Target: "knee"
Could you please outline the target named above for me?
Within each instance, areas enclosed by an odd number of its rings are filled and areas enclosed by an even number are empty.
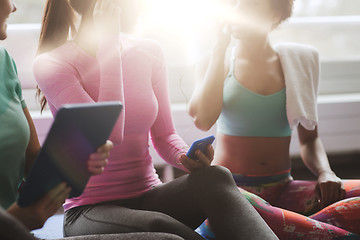
[[[210,167],[206,169],[206,174],[205,174],[208,178],[214,179],[219,181],[220,180],[227,181],[231,180],[231,182],[233,182],[233,178],[231,172],[226,168],[222,166],[210,166]],[[207,179],[209,180],[211,179]]]
[[[155,213],[148,225],[148,231],[153,232],[161,232],[174,233],[174,229],[178,229],[178,224],[182,224],[173,218],[165,214],[161,213]]]
[[[193,180],[197,182],[199,186],[210,185],[213,187],[219,185],[223,186],[228,185],[232,185],[236,188],[236,185],[231,173],[227,168],[220,166],[209,166],[211,167],[204,168],[193,173],[190,176]]]

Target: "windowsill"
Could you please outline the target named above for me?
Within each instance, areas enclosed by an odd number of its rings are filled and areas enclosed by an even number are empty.
[[[349,94],[334,94],[320,95],[318,98],[318,104],[322,104],[343,103],[349,103],[360,102],[360,93],[353,93]],[[45,110],[41,114],[39,110],[31,110],[30,112],[33,119],[44,119],[53,118],[52,114],[50,110]],[[171,106],[172,112],[186,112],[187,110],[187,104],[185,103],[172,103]]]
[[[358,15],[351,15],[347,16],[326,16],[306,17],[307,16],[301,17],[291,17],[287,23],[295,25],[304,25],[323,24],[327,24],[325,25],[332,24],[360,24],[360,16]]]

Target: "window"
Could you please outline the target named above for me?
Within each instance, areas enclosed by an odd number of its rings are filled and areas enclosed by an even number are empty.
[[[360,39],[360,32],[357,30],[360,29],[360,2],[357,0],[349,0],[345,1],[341,0],[319,0],[315,1],[311,0],[299,0],[295,2],[294,17],[288,23],[281,27],[278,31],[274,32],[274,41],[286,40],[309,44],[318,48],[323,59],[349,59],[360,58],[360,46],[358,43]]]
[[[322,65],[320,88],[320,95],[335,94],[360,93],[360,71],[358,66],[360,66],[360,32],[357,30],[360,29],[360,1],[356,0],[349,0],[345,1],[341,0],[297,0],[295,3],[294,17],[287,23],[282,26],[279,30],[274,32],[273,37],[273,42],[282,41],[292,41],[311,45],[319,49]]]
[[[345,0],[347,1],[339,0],[295,0],[295,9],[294,16],[297,17],[330,16],[349,16],[360,15],[360,2],[357,0]]]
[[[274,43],[286,41],[301,43],[311,45],[319,49],[322,65],[320,88],[320,95],[337,94],[360,93],[360,68],[355,66],[360,66],[360,23],[360,0],[295,0],[294,14],[292,18],[274,31],[271,38]],[[157,20],[157,31],[153,31],[150,36],[161,41],[166,50],[168,57],[170,80],[170,94],[173,102],[182,103],[190,97],[194,84],[194,64],[196,60],[210,50],[213,45],[214,31],[212,24],[206,21],[206,12],[212,9],[207,9],[209,0],[199,0],[195,1],[187,0],[151,0],[156,11]]]
[[[322,62],[322,76],[320,90],[320,94],[349,93],[360,93],[360,71],[359,67],[360,63],[360,15],[360,0],[295,0],[294,16],[271,35],[274,43],[285,41],[289,41],[307,44],[311,45],[319,49]],[[168,60],[170,91],[172,103],[184,103],[191,95],[194,84],[194,66],[198,58],[207,53],[213,45],[214,33],[213,25],[207,18],[214,10],[209,3],[215,0],[145,0],[148,12],[143,17],[141,23],[141,29],[145,36],[159,40],[163,46]],[[45,5],[45,0],[14,0],[19,10],[10,17],[9,23],[16,24],[40,23]],[[32,36],[38,38],[38,32]],[[15,41],[23,41],[21,38]]]
[[[18,24],[40,23],[42,18],[44,6],[45,6],[45,0],[13,0],[13,1],[16,5],[18,9],[17,12],[13,13],[9,19],[9,23]]]

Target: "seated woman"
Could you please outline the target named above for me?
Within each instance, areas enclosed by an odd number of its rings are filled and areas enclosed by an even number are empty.
[[[37,153],[40,149],[40,147],[32,120],[23,98],[20,83],[17,74],[15,63],[4,48],[0,47],[0,156],[0,162],[2,166],[0,170],[0,240],[36,240],[29,232],[29,231],[43,226],[44,222],[55,213],[67,197],[70,190],[65,184],[62,184],[52,190],[45,196],[37,202],[30,206],[25,208],[21,208],[15,203],[17,196],[17,189],[22,179],[30,169]],[[157,233],[134,233],[132,234],[120,234],[89,236],[69,238],[69,240],[185,240],[173,234]],[[107,163],[107,158],[113,146],[114,145],[109,141],[98,149],[96,153],[92,154],[88,163],[88,169],[93,174],[98,174],[102,173]],[[7,27],[6,20],[11,13],[16,11],[16,7],[11,0],[0,0],[0,40],[4,40],[7,36],[6,29]],[[1,208],[7,208],[7,212]]]
[[[64,103],[83,102],[96,102],[110,100],[118,100],[124,102],[124,109],[111,138],[115,144],[109,163],[103,174],[92,178],[81,196],[66,200],[65,211],[64,233],[68,236],[92,234],[152,231],[171,233],[187,239],[204,239],[194,231],[207,217],[214,227],[215,235],[220,239],[277,239],[275,235],[237,189],[236,185],[229,171],[222,167],[209,167],[213,157],[213,148],[209,145],[206,153],[198,152],[198,161],[187,158],[185,154],[188,147],[175,131],[171,114],[165,63],[162,50],[157,43],[149,39],[137,38],[119,33],[121,28],[129,28],[125,19],[119,16],[121,6],[121,16],[134,16],[132,9],[136,9],[137,1],[117,1],[71,0],[70,4],[65,0],[47,0],[39,48],[40,54],[34,62],[34,71],[35,77],[53,113]],[[163,185],[155,171],[149,151],[149,135],[155,148],[164,160],[176,167],[192,173]],[[81,26],[77,29],[73,28],[73,39],[68,42],[70,26]],[[80,23],[73,18],[75,13],[81,16]],[[64,31],[54,31],[60,29]]]
[[[349,232],[360,233],[360,180],[340,180],[330,167],[323,145],[318,134],[317,100],[319,76],[319,59],[317,50],[309,46],[287,43],[274,47],[270,44],[269,35],[280,23],[292,15],[293,0],[227,0],[228,16],[225,20],[228,33],[223,33],[224,26],[220,26],[217,42],[209,59],[204,60],[199,69],[199,78],[190,103],[189,112],[198,128],[207,131],[217,122],[217,143],[214,164],[229,168],[240,190],[252,203],[280,239],[308,239],[309,235],[315,238],[328,239],[343,236],[345,240],[355,236]],[[289,148],[292,131],[296,127],[298,131],[302,158],[306,166],[318,177],[318,181],[294,181],[290,174],[291,166]],[[237,40],[234,49],[229,48],[230,35]],[[307,218],[296,213],[311,216]],[[202,226],[206,236],[206,226]]]

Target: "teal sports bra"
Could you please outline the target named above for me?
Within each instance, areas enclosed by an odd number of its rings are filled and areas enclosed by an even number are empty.
[[[286,90],[285,88],[274,94],[263,96],[265,95],[258,94],[248,89],[236,80],[234,73],[235,53],[233,50],[230,71],[224,83],[223,96],[223,106],[222,111],[217,121],[217,131],[224,134],[233,136],[254,137],[284,137],[291,136],[292,132],[287,119],[286,104]]]

